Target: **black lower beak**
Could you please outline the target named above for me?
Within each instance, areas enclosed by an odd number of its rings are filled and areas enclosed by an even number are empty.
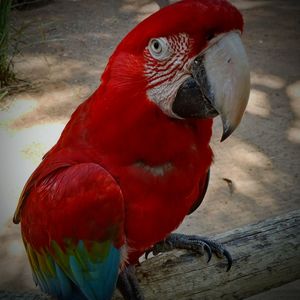
[[[192,67],[192,76],[185,80],[179,88],[172,106],[172,111],[178,116],[184,118],[211,118],[215,117],[219,114],[212,105],[213,101],[213,96],[206,74],[204,66],[202,62],[202,57],[200,56],[194,60]]]

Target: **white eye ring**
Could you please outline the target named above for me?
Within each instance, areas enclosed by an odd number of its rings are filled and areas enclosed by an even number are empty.
[[[163,60],[169,57],[170,55],[169,44],[166,38],[154,38],[149,41],[148,48],[150,53],[154,58],[159,60]]]

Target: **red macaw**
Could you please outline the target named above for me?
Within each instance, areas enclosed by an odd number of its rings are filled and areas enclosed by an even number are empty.
[[[113,53],[103,74],[100,86],[89,98],[76,109],[57,143],[45,156],[24,187],[14,218],[15,223],[21,222],[21,231],[35,281],[43,291],[60,299],[110,299],[117,285],[125,299],[144,299],[134,276],[134,267],[140,256],[150,249],[155,253],[179,247],[199,251],[204,247],[208,251],[227,256],[230,264],[230,256],[224,248],[207,239],[171,233],[182,221],[186,215],[198,207],[205,194],[213,155],[209,143],[212,132],[212,118],[220,114],[223,124],[223,140],[228,137],[240,122],[248,100],[249,92],[249,69],[246,54],[240,38],[243,27],[243,21],[240,12],[226,0],[185,0],[163,8],[136,26],[121,42]]]

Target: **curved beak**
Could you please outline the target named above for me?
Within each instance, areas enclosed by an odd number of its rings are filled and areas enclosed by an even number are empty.
[[[248,101],[250,90],[250,74],[247,56],[238,32],[231,32],[219,36],[213,40],[211,44],[204,52],[199,54],[194,60],[191,67],[192,76],[185,81],[180,87],[174,100],[172,108],[174,113],[183,118],[191,117],[206,118],[214,117],[219,114],[221,116],[223,125],[223,133],[221,141],[224,141],[235,129],[240,123]]]
[[[220,115],[223,123],[223,134],[221,141],[225,140],[235,129],[239,124],[247,105],[250,91],[250,74],[247,56],[238,32],[231,32],[225,35],[206,51],[204,64],[208,80],[211,86],[212,93],[214,94],[213,105]]]

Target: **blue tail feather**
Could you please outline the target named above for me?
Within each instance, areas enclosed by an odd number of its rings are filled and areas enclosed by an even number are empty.
[[[106,247],[104,252],[98,257],[96,252],[90,253],[83,241],[80,241],[74,249],[68,249],[64,252],[59,248],[59,255],[52,254],[45,252],[39,256],[39,260],[34,261],[34,279],[43,291],[60,299],[75,300],[107,300],[111,298],[115,289],[119,269],[120,259],[120,249],[118,249],[111,244],[106,243],[103,247]],[[47,260],[47,268],[44,267],[45,260]],[[101,244],[96,245],[101,250]]]
[[[87,297],[89,299],[96,299],[94,300],[103,299],[110,299],[112,295],[115,288],[118,272],[120,260],[120,251],[111,245],[110,249],[107,256],[103,261],[99,261],[93,262],[91,259],[87,260],[86,269],[81,266],[75,256],[70,256],[70,266],[76,283]]]

